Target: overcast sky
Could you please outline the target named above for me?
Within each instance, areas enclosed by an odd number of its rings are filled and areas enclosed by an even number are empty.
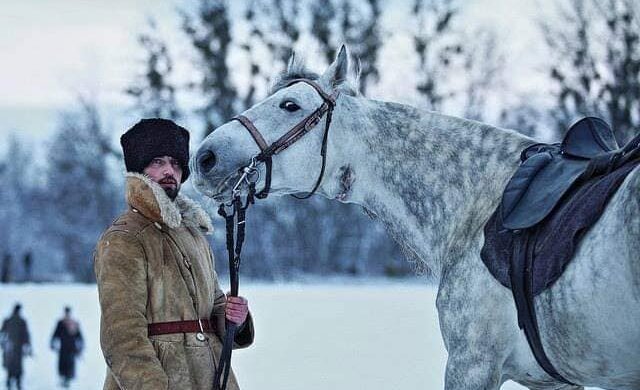
[[[163,34],[174,47],[174,55],[187,55],[180,52],[180,34],[173,0],[92,0],[21,0],[4,3],[0,15],[0,51],[2,55],[0,70],[0,140],[6,139],[8,133],[17,131],[26,137],[37,139],[48,136],[55,123],[57,110],[71,105],[78,92],[95,94],[104,106],[122,107],[128,102],[121,92],[131,80],[141,57],[135,38],[151,15],[157,20]],[[531,88],[534,82],[530,75],[536,63],[535,47],[538,43],[533,17],[536,13],[535,1],[527,0],[469,0],[466,5],[469,19],[495,26],[499,33],[504,47],[508,48],[509,61],[517,61],[519,66],[508,66],[508,78],[517,78],[520,90]],[[406,71],[390,72],[383,70],[411,68],[412,48],[408,40],[401,40],[402,28],[409,0],[382,1],[389,10],[387,24],[399,27],[393,33],[394,44],[387,45],[379,62],[386,77],[380,85],[372,89],[371,96],[381,99],[401,101],[406,98]],[[114,123],[118,123],[118,118],[111,118]]]

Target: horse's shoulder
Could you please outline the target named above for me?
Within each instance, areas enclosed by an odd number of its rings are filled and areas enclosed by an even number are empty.
[[[613,199],[620,201],[624,204],[632,203],[636,209],[640,209],[640,165],[637,165],[628,175],[619,189],[618,194],[618,199]]]
[[[631,172],[628,176],[623,185],[625,186],[629,186],[636,190],[636,191],[640,191],[640,165],[637,165]]]

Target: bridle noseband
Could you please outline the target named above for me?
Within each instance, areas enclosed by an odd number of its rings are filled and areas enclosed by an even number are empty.
[[[267,198],[270,189],[272,168],[272,157],[283,151],[309,132],[321,121],[322,117],[326,114],[325,128],[321,147],[322,165],[320,173],[312,190],[307,194],[301,197],[291,194],[299,199],[307,199],[316,192],[323,178],[326,164],[326,156],[328,133],[338,94],[338,90],[332,95],[326,94],[317,83],[308,79],[295,79],[286,84],[285,88],[301,81],[313,87],[323,99],[323,103],[313,112],[270,145],[268,145],[261,133],[247,117],[240,115],[233,118],[241,123],[249,132],[262,152],[252,158],[251,163],[241,169],[242,175],[232,188],[231,214],[227,213],[225,203],[221,203],[218,212],[225,220],[226,226],[226,243],[229,259],[231,296],[237,296],[239,288],[239,277],[240,257],[245,234],[245,213],[250,204],[254,203],[254,197],[261,199]],[[226,333],[218,365],[214,377],[214,390],[225,390],[231,369],[230,362],[237,326],[233,323],[226,321]],[[258,170],[257,165],[262,162],[266,164],[265,186],[260,192],[256,194],[255,184]],[[244,206],[240,197],[240,187],[244,184],[248,184],[249,189]]]
[[[262,199],[266,198],[270,190],[271,183],[272,163],[272,156],[276,155],[286,149],[314,128],[321,120],[324,115],[327,115],[321,148],[322,164],[321,171],[315,184],[312,190],[304,196],[300,197],[293,194],[293,196],[299,199],[304,199],[309,198],[318,188],[323,178],[326,162],[326,154],[328,135],[333,112],[339,92],[337,91],[331,95],[327,94],[314,80],[300,78],[292,80],[284,86],[287,87],[300,82],[306,83],[314,88],[323,99],[323,103],[313,112],[301,121],[270,145],[268,145],[261,133],[251,121],[245,115],[239,115],[233,118],[242,124],[249,132],[261,151],[258,155],[254,157],[255,161],[264,162],[266,166],[265,186],[255,197]]]

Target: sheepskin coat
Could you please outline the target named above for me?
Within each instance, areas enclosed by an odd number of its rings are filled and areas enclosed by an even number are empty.
[[[213,255],[203,234],[212,233],[212,225],[206,213],[191,200],[181,195],[172,202],[162,188],[146,176],[134,173],[127,173],[126,194],[129,209],[108,228],[98,242],[94,260],[101,310],[100,341],[107,366],[107,375],[104,389],[150,389],[211,390],[224,336],[225,322],[224,310],[226,298],[219,286],[213,263]],[[193,320],[210,318],[217,331],[208,335],[204,341],[199,341],[195,333],[185,333],[148,336],[148,323]],[[253,341],[253,323],[250,315],[236,336],[234,348],[248,347]],[[238,389],[237,381],[231,372],[227,389]]]

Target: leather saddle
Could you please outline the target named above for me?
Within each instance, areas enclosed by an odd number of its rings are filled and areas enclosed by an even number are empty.
[[[520,327],[524,332],[536,361],[552,377],[560,382],[572,384],[557,371],[546,355],[540,337],[533,297],[556,282],[572,258],[577,247],[584,234],[598,219],[610,199],[631,171],[640,165],[640,134],[620,149],[611,129],[602,119],[587,116],[570,127],[561,143],[553,144],[535,144],[525,149],[521,154],[522,163],[508,183],[503,194],[502,201],[485,226],[485,242],[481,251],[481,257],[487,268],[498,281],[512,290]]]
[[[511,230],[527,229],[539,223],[549,214],[573,185],[578,181],[583,181],[595,176],[605,174],[617,168],[629,159],[629,151],[637,152],[639,139],[635,139],[621,149],[616,142],[613,132],[606,122],[597,117],[587,117],[580,120],[570,127],[561,143],[551,144],[534,144],[523,151],[521,155],[522,163],[508,183],[504,191],[501,205],[503,226]]]

